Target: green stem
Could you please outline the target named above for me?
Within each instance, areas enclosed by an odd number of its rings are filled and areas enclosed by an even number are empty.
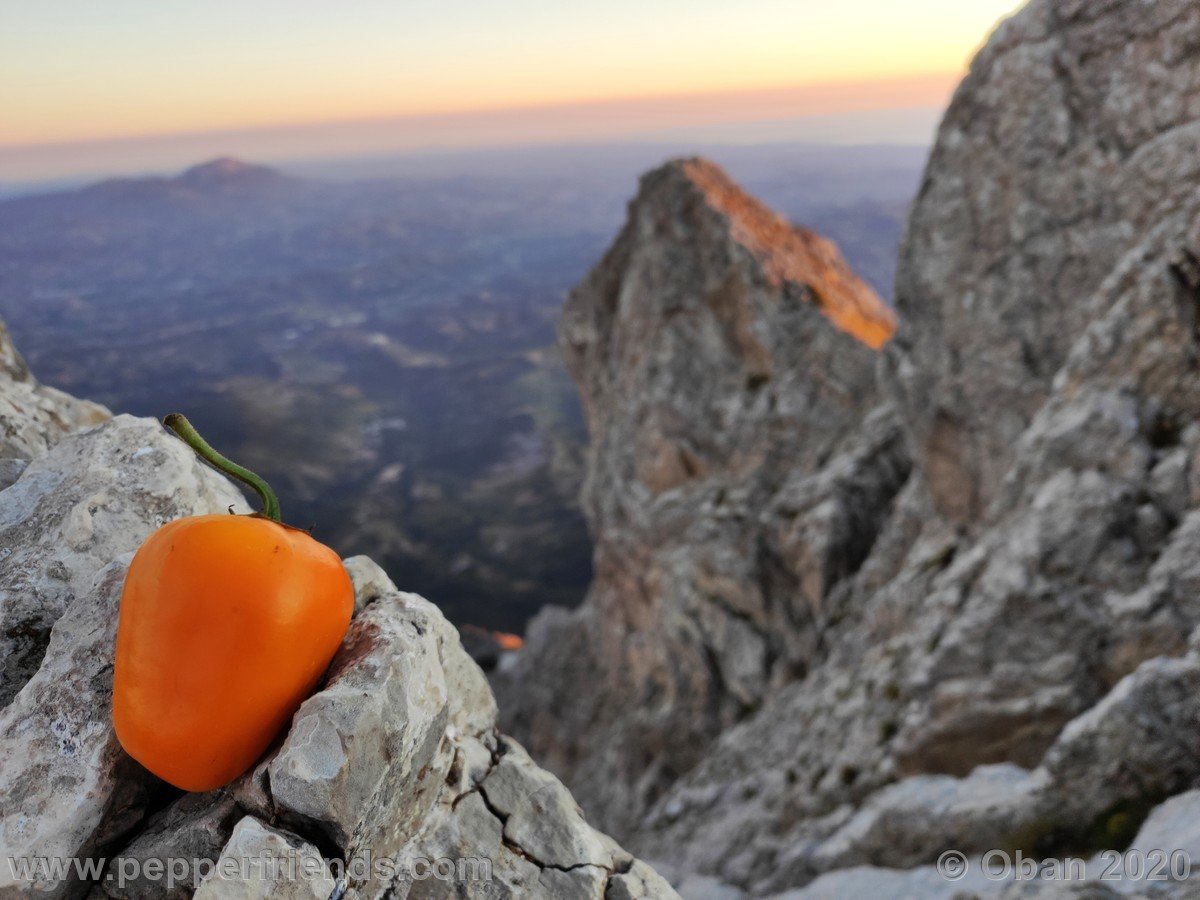
[[[163,424],[174,432],[200,456],[220,471],[248,485],[259,495],[263,503],[262,515],[276,522],[281,522],[279,502],[275,494],[266,481],[247,469],[231,461],[219,453],[204,440],[183,414],[173,413],[164,417]]]

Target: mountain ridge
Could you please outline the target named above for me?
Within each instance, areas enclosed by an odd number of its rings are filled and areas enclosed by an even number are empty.
[[[188,167],[172,175],[153,175],[111,178],[46,196],[66,196],[75,195],[111,201],[139,202],[204,198],[235,197],[281,190],[302,181],[271,167],[250,163],[230,157],[219,157]],[[42,195],[15,197],[8,202],[28,202]]]
[[[727,896],[943,896],[952,890],[933,864],[951,847],[973,864],[991,848],[1009,848],[1041,861],[1135,848],[1193,846],[1187,833],[1164,837],[1169,825],[1200,814],[1200,621],[1196,545],[1200,519],[1200,355],[1196,339],[1200,199],[1200,10],[1188,2],[1033,0],[992,34],[949,106],[907,223],[896,282],[897,333],[860,365],[840,408],[807,411],[808,430],[770,448],[780,408],[827,389],[832,364],[852,359],[827,326],[792,344],[791,367],[762,365],[735,334],[777,334],[777,307],[717,284],[768,283],[756,258],[730,253],[682,199],[663,193],[631,207],[625,231],[569,303],[560,334],[590,417],[584,497],[597,546],[596,574],[585,605],[572,613],[547,609],[534,621],[510,683],[499,686],[505,723],[569,783],[587,810],[637,850]],[[701,309],[716,296],[737,309],[729,339],[704,343]],[[961,886],[979,897],[1015,896],[1022,886],[976,879]],[[1038,896],[1075,896],[1050,884],[1028,886]],[[1188,884],[1158,886],[1164,896],[1190,896]],[[1116,896],[1094,876],[1080,891]],[[750,402],[748,370],[766,403]]]
[[[887,509],[910,467],[893,417],[871,414],[880,401],[874,375],[878,354],[872,347],[893,323],[891,311],[844,265],[832,244],[795,229],[748,196],[712,163],[683,159],[644,175],[624,226],[605,256],[569,297],[559,327],[560,345],[580,393],[590,434],[582,501],[595,545],[593,582],[583,606],[575,614],[549,609],[534,619],[515,667],[495,677],[503,719],[578,789],[607,828],[621,832],[681,772],[698,763],[712,739],[757,707],[820,640],[822,599],[863,560],[879,530],[874,505]],[[806,547],[801,510],[821,511],[828,527],[820,546]],[[852,333],[843,310],[874,326],[867,344]],[[840,470],[820,480],[824,466]]]

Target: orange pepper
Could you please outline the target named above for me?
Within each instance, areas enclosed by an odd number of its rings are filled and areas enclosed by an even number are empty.
[[[169,522],[150,535],[135,554],[127,573],[120,605],[113,688],[113,721],[120,745],[148,770],[171,784],[190,791],[205,791],[225,785],[252,767],[319,681],[345,635],[353,610],[353,586],[337,554],[302,531],[279,523],[278,502],[264,481],[215,453],[182,416],[172,415],[164,421],[212,464],[256,488],[265,502],[264,512],[252,515],[202,515]]]

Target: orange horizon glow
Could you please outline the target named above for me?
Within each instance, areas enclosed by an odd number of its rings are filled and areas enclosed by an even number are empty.
[[[761,86],[753,88],[603,96],[566,101],[490,107],[469,107],[432,111],[389,113],[384,115],[268,121],[262,120],[225,122],[217,126],[173,130],[165,128],[136,132],[115,132],[85,137],[15,142],[6,135],[0,139],[0,149],[34,150],[44,147],[145,140],[226,133],[282,132],[312,128],[386,125],[401,122],[439,124],[448,127],[449,144],[457,144],[454,134],[471,123],[492,121],[498,118],[513,121],[556,114],[611,114],[635,118],[644,116],[647,129],[660,124],[671,127],[716,121],[740,121],[769,118],[779,119],[863,111],[920,108],[944,105],[963,74],[957,71],[917,73],[906,77]],[[658,118],[669,113],[669,121]]]
[[[298,90],[292,99],[254,102],[255,90],[240,92],[232,85],[227,94],[173,109],[158,109],[150,102],[99,105],[88,110],[63,110],[57,115],[52,106],[42,107],[36,115],[7,110],[0,100],[0,118],[8,117],[0,137],[0,147],[23,147],[231,131],[510,113],[576,107],[733,98],[758,94],[808,94],[809,108],[781,115],[806,115],[862,109],[914,107],[941,101],[963,75],[962,67],[948,67],[941,70],[916,68],[912,71],[857,72],[858,77],[792,81],[727,78],[707,80],[713,83],[677,84],[620,91],[609,85],[506,96],[482,86],[435,101],[417,97],[392,105],[354,95],[328,98],[328,102]]]
[[[93,178],[177,170],[209,157],[230,156],[283,165],[307,161],[542,145],[637,143],[663,144],[676,154],[705,143],[745,144],[782,141],[838,144],[885,143],[925,145],[958,79],[948,73],[870,81],[854,81],[746,90],[604,99],[597,101],[405,117],[279,125],[230,130],[148,134],[79,142],[0,146],[0,185],[84,176]]]
[[[848,84],[910,83],[925,78],[956,79],[997,18],[1013,10],[1016,0],[851,0],[836,6],[821,0],[752,0],[737,4],[705,0],[610,0],[562,5],[545,0],[517,0],[500,6],[479,0],[415,0],[410,4],[364,0],[349,5],[263,0],[253,4],[214,0],[202,5],[161,4],[148,0],[111,0],[103,5],[67,0],[63,4],[29,5],[9,12],[0,39],[0,148],[404,118],[472,116],[587,104],[636,104],[659,98],[716,97],[739,92],[830,90]],[[887,103],[894,107],[920,105],[925,95],[889,91]]]
[[[46,115],[22,128],[21,117],[11,118],[0,136],[0,147],[26,147],[218,132],[392,121],[399,119],[427,119],[541,111],[586,106],[605,107],[661,101],[706,101],[774,94],[782,98],[802,92],[807,95],[808,107],[802,111],[776,110],[781,116],[817,114],[881,108],[907,108],[942,102],[964,73],[960,68],[937,71],[890,72],[871,77],[786,83],[734,84],[616,93],[599,89],[571,95],[561,91],[538,97],[487,100],[478,93],[438,104],[427,101],[381,110],[341,99],[322,110],[310,103],[247,109],[241,113],[226,107],[224,112],[191,109],[186,116],[154,116],[148,128],[140,115],[109,115],[91,125],[86,117],[76,116],[49,121]]]
[[[45,112],[32,121],[18,116],[9,119],[0,135],[0,147],[29,146],[272,128],[519,112],[591,105],[600,106],[668,100],[706,99],[764,93],[810,92],[815,106],[801,114],[877,108],[899,108],[923,105],[932,94],[941,96],[963,76],[963,69],[950,68],[940,71],[887,72],[856,79],[673,86],[660,90],[606,91],[603,86],[573,94],[563,91],[546,92],[543,96],[491,97],[485,90],[437,102],[426,100],[382,108],[359,99],[339,98],[323,107],[310,101],[256,105],[240,110],[234,99],[164,115],[151,110],[118,109],[103,116],[77,115],[52,118]],[[838,107],[838,99],[851,99],[851,106]],[[874,99],[864,92],[875,90]],[[906,96],[906,87],[916,88]]]

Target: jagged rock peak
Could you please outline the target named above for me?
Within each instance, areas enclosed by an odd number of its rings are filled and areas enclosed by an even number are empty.
[[[797,283],[808,288],[809,299],[838,327],[873,349],[881,348],[895,332],[895,314],[868,285],[851,270],[833,242],[804,227],[796,226],[741,188],[719,165],[699,156],[670,161],[644,176],[635,204],[661,204],[661,191],[682,191],[692,193],[709,209],[726,218],[728,233],[761,266],[763,277],[777,288]]]
[[[770,282],[778,286],[791,282],[809,286],[814,302],[836,326],[876,350],[890,339],[897,325],[894,314],[878,295],[849,268],[833,242],[804,227],[795,226],[737,185],[719,166],[703,158],[688,158],[673,161],[645,178],[646,185],[657,178],[679,174],[702,193],[705,202],[728,219],[731,236],[755,257]]]
[[[595,541],[595,576],[584,606],[570,614],[549,609],[533,621],[518,666],[497,680],[507,723],[559,774],[604,826],[621,834],[678,774],[696,765],[713,738],[812,662],[831,611],[828,599],[866,557],[910,466],[895,418],[877,406],[875,345],[891,333],[892,315],[821,237],[792,227],[737,187],[719,168],[700,159],[670,162],[643,177],[624,226],[603,259],[571,294],[558,329],[567,364],[579,388],[590,434],[582,501]]]

